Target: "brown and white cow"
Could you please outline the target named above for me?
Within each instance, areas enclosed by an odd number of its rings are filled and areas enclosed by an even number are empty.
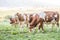
[[[45,18],[45,22],[48,23],[52,23],[52,27],[53,29],[53,25],[56,24],[57,26],[58,27],[59,27],[59,13],[58,12],[48,11],[44,11],[45,15],[46,14]],[[56,30],[58,31],[59,29]]]
[[[29,19],[30,27],[29,28],[31,32],[33,28],[35,28],[39,23],[38,29],[40,30],[41,27],[44,32],[43,25],[44,20],[41,18],[40,18],[38,14],[30,14]]]
[[[23,14],[17,13],[16,16],[17,14],[18,18],[21,28],[22,26],[22,25],[26,24],[28,28],[28,15],[27,14]]]
[[[45,11],[46,15],[45,18],[45,22],[49,22],[53,21],[53,20],[57,22],[57,26],[59,26],[59,16],[58,12],[49,11]]]
[[[26,23],[28,27],[28,24],[30,24],[29,26],[31,26],[29,28],[31,32],[32,30],[32,29],[38,25],[40,25],[38,27],[39,31],[41,27],[44,32],[44,30],[43,26],[44,22],[49,23],[47,22],[54,24],[54,21],[56,23],[59,28],[59,16],[58,12],[49,11],[45,11],[43,12],[42,12],[38,14],[28,14],[30,15],[25,14],[21,14],[17,13],[16,15],[18,16],[18,22],[21,24],[19,25],[24,25],[24,23]],[[14,21],[15,23],[16,19],[13,19],[14,20],[13,23]],[[12,20],[12,19],[11,18],[11,20]],[[28,22],[29,22],[30,23],[28,23]],[[17,23],[17,22],[16,22],[16,23]]]
[[[59,16],[58,12],[49,11],[45,11],[43,12],[39,13],[41,14],[37,14],[33,15],[35,14],[31,15],[30,15],[29,19],[31,20],[29,20],[30,26],[30,31],[39,24],[39,30],[41,27],[44,32],[43,25],[46,21],[47,24],[48,22],[54,24],[56,23],[59,28]]]
[[[16,24],[19,24],[19,21],[17,16],[11,16],[10,19],[10,24],[14,25],[16,28]]]

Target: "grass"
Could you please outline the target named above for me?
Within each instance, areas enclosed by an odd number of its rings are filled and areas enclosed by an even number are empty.
[[[22,30],[18,25],[17,27],[11,26],[12,25],[8,23],[10,22],[1,22],[0,25],[0,40],[60,40],[60,28],[58,32],[56,30],[57,27],[56,26],[53,28],[53,32],[49,31],[50,30],[52,29],[46,26],[48,25],[45,25],[44,28],[45,32],[44,33],[40,32],[42,31],[38,32],[37,33],[38,29],[37,27],[35,32],[29,32],[28,29],[29,31],[28,27],[24,26],[24,28]]]

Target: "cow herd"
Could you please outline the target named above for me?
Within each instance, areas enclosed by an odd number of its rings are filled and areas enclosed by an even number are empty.
[[[42,24],[48,24],[48,23],[53,25],[56,24],[57,26],[57,28],[59,28],[59,13],[58,12],[50,11],[43,11],[43,12],[32,14],[24,14],[16,13],[14,16],[10,17],[10,24],[19,24],[21,28],[22,27],[25,27],[21,25],[27,24],[25,25],[30,29],[30,33],[31,32],[33,28],[38,27],[38,29],[39,31],[41,27],[43,32],[44,32],[44,25]],[[38,25],[38,26],[37,27],[37,25]],[[53,26],[52,25],[52,27],[53,27]],[[59,29],[57,29],[57,30],[58,30]]]

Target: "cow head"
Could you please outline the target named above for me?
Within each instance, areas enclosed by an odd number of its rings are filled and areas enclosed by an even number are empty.
[[[10,18],[10,24],[18,24],[18,17],[17,16],[13,17],[15,16],[11,17]]]

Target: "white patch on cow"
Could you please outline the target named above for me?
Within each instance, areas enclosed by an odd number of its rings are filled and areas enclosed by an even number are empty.
[[[23,15],[25,21],[26,21],[26,17],[27,16]]]
[[[48,20],[48,16],[46,16],[47,19],[45,20]]]
[[[35,15],[37,14],[33,14],[33,18]]]
[[[43,12],[41,12],[40,14],[39,12],[39,17],[44,19],[45,21],[45,16],[47,15]]]
[[[54,15],[54,17],[57,17],[57,15]]]
[[[29,15],[26,16],[28,16],[27,20],[28,19],[29,22]]]
[[[23,14],[20,15],[23,16],[24,20],[26,20],[26,16]]]

